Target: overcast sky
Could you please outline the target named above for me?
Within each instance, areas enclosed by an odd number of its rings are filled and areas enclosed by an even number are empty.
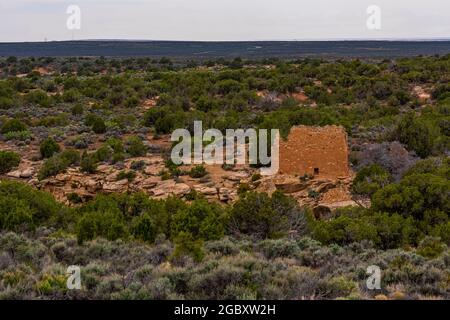
[[[450,0],[288,0],[111,0],[0,0],[0,42],[87,39],[131,39],[154,40],[297,40],[344,39],[412,39],[450,38]],[[369,30],[366,25],[368,15],[365,10],[371,5],[378,5],[381,9],[381,30]],[[68,30],[66,23],[69,16],[66,12],[68,5],[78,5],[81,11],[81,30]]]

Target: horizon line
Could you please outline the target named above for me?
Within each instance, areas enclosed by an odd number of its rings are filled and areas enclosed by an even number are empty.
[[[52,40],[44,40],[36,41],[32,40],[26,41],[0,41],[0,44],[35,43],[44,43],[67,42],[91,42],[95,41],[102,42],[100,41],[125,42],[182,42],[205,43],[217,43],[262,42],[344,42],[359,41],[378,42],[382,41],[393,42],[421,42],[444,41],[450,41],[450,37],[439,37],[437,38],[336,38],[314,39],[278,39],[256,40],[178,40],[156,39],[126,39],[114,38],[84,39],[74,39]]]

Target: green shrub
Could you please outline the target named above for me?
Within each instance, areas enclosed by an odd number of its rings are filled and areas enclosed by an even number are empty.
[[[49,158],[44,162],[41,168],[38,173],[38,180],[42,180],[51,176],[54,176],[64,171],[71,165],[78,163],[80,159],[79,153],[75,150],[66,150]]]
[[[159,108],[151,108],[150,110],[146,111],[143,117],[143,121],[144,125],[150,127],[155,125],[157,121],[158,120],[164,117],[168,112],[166,108],[162,108],[158,107]]]
[[[225,256],[238,254],[240,251],[239,244],[231,241],[228,237],[226,237],[216,241],[210,241],[206,243],[205,244],[205,248],[206,248],[208,252],[217,253],[218,253]]]
[[[351,212],[344,213],[333,219],[326,221],[315,221],[313,231],[314,238],[324,244],[333,244],[344,245],[365,240],[370,241],[380,248],[385,249],[397,248],[409,244],[414,244],[418,232],[411,218],[404,218],[398,214],[378,213],[372,213],[361,209],[358,213]]]
[[[180,232],[175,239],[174,244],[175,242],[175,249],[172,255],[171,259],[176,259],[181,257],[185,255],[190,256],[194,259],[194,261],[198,262],[202,261],[204,257],[203,244],[202,240],[195,240],[191,233],[185,232]]]
[[[139,98],[136,96],[131,96],[125,100],[125,107],[130,108],[137,107],[139,104]]]
[[[427,258],[432,259],[439,257],[447,248],[447,246],[443,243],[442,243],[440,238],[432,237],[425,237],[420,243],[417,249],[417,253],[422,256]]]
[[[92,126],[92,130],[97,134],[101,134],[106,132],[106,127],[105,123],[103,119],[99,117],[96,117],[93,121]]]
[[[123,144],[121,140],[117,138],[109,138],[106,143],[109,146],[113,149],[114,153],[124,153],[125,150],[124,149]]]
[[[363,220],[356,220],[354,218],[343,215],[328,221],[318,221],[315,225],[313,232],[314,238],[325,244],[331,244],[333,243],[343,245],[363,240],[363,239],[375,242],[377,239],[377,235],[376,228],[367,221]]]
[[[260,175],[262,174],[256,173],[252,175],[251,180],[253,182],[255,182],[261,179],[262,176]]]
[[[189,172],[189,176],[193,178],[200,178],[204,177],[207,173],[207,172],[204,166],[202,165],[195,165]]]
[[[85,151],[82,156],[81,159],[80,165],[80,169],[82,172],[91,173],[95,173],[97,169],[97,159],[95,155],[96,154],[89,154]]]
[[[450,191],[450,186],[447,178],[431,174],[413,174],[405,177],[399,183],[391,184],[380,190],[375,193],[372,198],[372,206],[374,211],[382,211],[395,213],[399,213],[405,216],[412,216],[417,219],[422,220],[425,210],[431,210],[435,209],[446,212],[450,212],[450,199],[448,195]]]
[[[279,257],[290,257],[295,258],[299,252],[299,248],[296,242],[291,240],[281,239],[274,240],[265,240],[259,243],[259,248],[268,259],[271,259]]]
[[[204,96],[199,97],[197,101],[196,102],[196,108],[199,110],[206,112],[210,111],[216,107],[217,105],[217,101],[213,98],[208,96],[202,95]]]
[[[49,137],[41,142],[40,145],[40,153],[43,159],[44,158],[49,158],[60,151],[60,147],[53,139]]]
[[[34,90],[25,95],[25,100],[29,103],[36,104],[42,107],[49,107],[50,105],[51,99],[47,94],[47,93],[39,89],[38,90]]]
[[[444,177],[450,177],[450,159],[446,158],[432,157],[433,158],[428,158],[424,160],[418,161],[415,165],[411,167],[405,172],[404,177],[405,177],[417,174],[431,174]]]
[[[78,151],[71,149],[67,149],[63,151],[58,155],[58,156],[65,160],[68,164],[69,166],[72,165],[78,164],[80,160],[80,154]]]
[[[420,157],[425,158],[435,152],[436,145],[436,141],[440,134],[438,127],[416,116],[412,113],[409,113],[403,117],[397,126],[394,137],[407,146],[411,150],[415,151]]]
[[[129,154],[133,157],[145,156],[147,152],[147,148],[146,147],[143,143],[141,139],[135,136],[131,136],[127,141],[126,146],[126,152]]]
[[[20,231],[20,229],[25,227],[32,226],[33,222],[32,214],[30,209],[26,202],[22,200],[15,198],[11,198],[3,196],[0,196],[0,229],[5,230]]]
[[[117,163],[125,160],[125,158],[126,158],[124,153],[114,153],[111,160],[113,164],[114,163]]]
[[[86,212],[79,220],[76,229],[77,238],[79,243],[97,238],[98,237],[103,237],[109,240],[115,240],[121,238],[126,238],[128,235],[128,230],[122,215],[117,209],[111,209],[109,210]]]
[[[31,187],[22,183],[11,181],[0,181],[0,201],[3,205],[0,205],[1,219],[3,226],[10,226],[7,228],[13,229],[25,223],[36,225],[40,223],[48,222],[58,214],[61,210],[61,205],[56,202],[52,195],[46,192],[35,190]]]
[[[155,241],[157,234],[158,230],[153,219],[147,211],[146,213],[134,218],[132,222],[131,231],[132,235],[137,239],[151,243]]]
[[[116,180],[119,181],[125,179],[126,179],[130,182],[132,182],[135,178],[136,177],[136,173],[133,171],[120,171],[117,176]]]
[[[31,138],[31,134],[29,131],[25,130],[26,131],[15,131],[4,134],[7,141],[8,140],[12,140],[25,141]]]
[[[0,151],[0,174],[4,174],[8,172],[13,168],[18,166],[20,162],[20,156],[17,154],[13,152],[7,151]]]
[[[83,114],[84,110],[83,106],[81,104],[78,104],[74,105],[71,109],[71,111],[72,115],[76,116],[81,115]]]
[[[240,199],[233,205],[230,214],[230,222],[229,227],[231,232],[237,235],[241,234],[250,235],[258,239],[274,238],[278,238],[284,235],[289,231],[291,215],[293,213],[298,214],[298,219],[302,219],[303,213],[296,210],[298,206],[280,192],[275,192],[271,199],[266,193],[247,192],[241,195]]]
[[[77,89],[72,88],[71,89],[65,90],[64,91],[62,97],[63,101],[69,103],[73,103],[80,99],[80,94]]]
[[[49,295],[54,294],[58,292],[62,292],[63,293],[67,291],[67,279],[65,275],[44,275],[43,279],[42,279],[36,284],[36,288],[38,292],[42,295]]]
[[[359,291],[358,288],[358,284],[354,281],[343,276],[337,276],[339,277],[334,277],[330,279],[325,280],[320,284],[318,289],[321,294],[328,299],[345,298],[352,296],[357,296]]]
[[[54,176],[66,170],[69,165],[67,161],[63,158],[59,156],[55,155],[44,162],[41,168],[38,173],[38,179],[41,180],[45,179],[49,177]]]
[[[169,113],[158,119],[154,125],[156,133],[161,134],[166,134],[171,133],[174,129],[178,128],[182,128],[185,127],[186,117],[186,115],[182,112],[175,112],[173,113]]]
[[[311,189],[309,189],[308,192],[308,197],[314,199],[318,199],[320,197],[320,193],[318,191]]]
[[[77,193],[73,192],[74,193],[69,193],[67,196],[67,198],[71,203],[76,204],[82,203],[82,199],[81,198]]]
[[[61,113],[55,116],[49,116],[42,118],[37,122],[37,126],[54,127],[61,126],[67,126],[69,123],[69,118],[67,114],[65,113]]]
[[[131,169],[137,171],[143,170],[145,168],[146,164],[147,163],[143,160],[138,160],[140,161],[133,161],[130,166]]]
[[[172,177],[169,171],[163,170],[162,169],[159,173],[160,177],[161,175],[161,180],[164,181],[168,180]]]
[[[77,224],[77,234],[79,241],[91,240],[97,237],[102,237],[110,239],[126,238],[130,235],[137,239],[150,242],[154,241],[159,234],[170,235],[170,221],[168,211],[175,212],[179,210],[183,205],[182,200],[180,205],[178,201],[168,199],[164,201],[158,201],[149,199],[144,193],[135,193],[130,195],[124,194],[99,195],[82,206],[78,208],[78,214],[81,218]]]
[[[195,190],[196,189],[191,189],[188,194],[185,195],[185,199],[188,201],[192,201],[202,199],[202,197],[203,195]]]
[[[247,183],[243,182],[245,183],[240,183],[238,187],[237,192],[239,196],[244,195],[246,193],[251,191],[251,186]]]
[[[84,120],[84,124],[87,126],[92,127],[95,121],[98,117],[96,114],[93,113],[89,113],[85,115]]]
[[[109,146],[105,145],[96,150],[95,154],[94,152],[94,156],[98,162],[102,162],[110,160],[112,155],[112,150]]]
[[[212,240],[219,239],[224,233],[224,219],[225,219],[223,210],[218,206],[214,204],[210,204],[204,200],[196,200],[189,206],[177,212],[173,215],[173,219],[171,229],[171,233],[174,238],[180,233],[183,232],[189,233],[195,239]]]
[[[11,119],[7,121],[1,126],[0,132],[3,134],[5,134],[13,132],[20,132],[25,131],[27,130],[27,126],[19,120],[17,119]]]
[[[13,99],[9,97],[0,96],[0,110],[5,110],[10,109],[16,106],[17,104],[17,102]]]
[[[217,83],[216,85],[217,91],[221,94],[227,94],[233,92],[238,92],[243,89],[243,88],[242,84],[235,80],[229,79],[227,80],[223,80]]]
[[[371,196],[377,191],[385,186],[391,182],[391,176],[388,171],[384,170],[380,165],[374,164],[363,168],[359,170],[353,182],[352,189],[354,193],[359,194],[367,195]]]

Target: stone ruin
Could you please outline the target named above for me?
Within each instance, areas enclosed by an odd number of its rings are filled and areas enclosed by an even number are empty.
[[[31,156],[38,150],[19,150],[14,146],[1,145],[4,149],[8,148],[16,151],[23,155],[22,162],[16,170],[9,172],[6,176],[10,179],[22,180],[37,188],[49,191],[60,201],[70,205],[68,198],[69,194],[76,193],[84,202],[101,193],[141,191],[156,199],[166,198],[171,195],[183,198],[193,190],[204,195],[209,201],[233,202],[238,199],[237,191],[241,184],[247,184],[249,189],[270,194],[279,189],[296,199],[300,205],[312,208],[317,217],[325,217],[337,208],[357,204],[353,201],[350,189],[353,175],[348,166],[347,136],[344,128],[336,126],[314,127],[299,126],[292,128],[287,140],[280,140],[280,172],[274,176],[262,177],[254,181],[252,177],[258,170],[247,165],[239,165],[227,171],[219,165],[206,167],[209,176],[198,179],[185,176],[174,179],[163,180],[160,174],[165,168],[163,157],[150,151],[145,157],[126,159],[121,168],[110,164],[100,164],[95,174],[81,173],[78,167],[69,168],[66,172],[39,182],[36,176],[42,161],[34,161]],[[118,174],[121,170],[130,170],[133,161],[142,161],[145,165],[142,170],[136,172],[136,177],[133,181],[117,180]],[[190,167],[181,168],[188,171]]]
[[[334,126],[315,127],[303,126],[299,126],[291,129],[288,139],[280,141],[280,174],[285,174],[302,176],[307,175],[324,178],[336,179],[349,177],[347,135],[344,127]]]

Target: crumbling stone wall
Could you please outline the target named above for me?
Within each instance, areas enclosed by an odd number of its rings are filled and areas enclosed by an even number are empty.
[[[292,128],[287,140],[280,139],[280,173],[284,174],[297,175],[302,176],[306,174],[313,175],[317,177],[323,177],[335,179],[349,176],[347,136],[345,129],[339,126],[309,127],[307,126],[298,126]]]

